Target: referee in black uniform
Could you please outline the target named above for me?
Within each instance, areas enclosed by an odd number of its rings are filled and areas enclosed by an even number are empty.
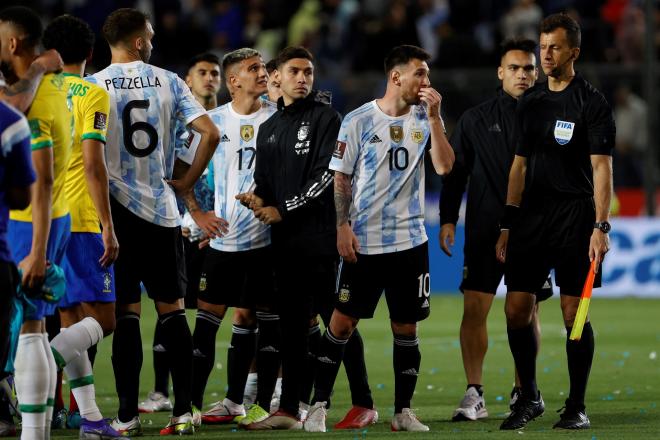
[[[453,421],[477,420],[488,416],[483,395],[482,378],[483,363],[488,346],[487,319],[495,293],[504,273],[504,265],[495,258],[493,249],[499,237],[499,221],[503,214],[506,197],[508,175],[515,152],[513,140],[517,99],[534,84],[538,76],[535,53],[537,45],[530,39],[510,39],[502,42],[500,63],[497,72],[502,85],[494,97],[466,111],[459,120],[450,141],[457,157],[452,171],[444,178],[440,201],[440,247],[450,257],[463,193],[468,189],[466,217],[463,279],[460,288],[463,293],[464,308],[460,331],[461,350],[467,382],[466,394],[452,416]],[[551,278],[537,295],[537,302],[552,296]],[[540,334],[537,305],[534,309],[532,322],[537,340]],[[516,386],[512,392],[512,400],[519,394],[519,380],[516,376]]]
[[[519,429],[544,412],[544,405],[537,387],[535,367],[536,341],[531,323],[535,299],[533,293],[541,287],[550,268],[554,268],[556,281],[561,290],[561,307],[566,328],[569,335],[578,309],[580,293],[592,261],[601,262],[610,245],[607,234],[610,228],[608,219],[612,187],[611,153],[614,145],[615,127],[611,109],[602,94],[574,70],[574,63],[579,56],[581,35],[579,25],[565,13],[548,16],[541,24],[540,51],[542,66],[549,82],[536,85],[522,97],[517,110],[516,155],[510,172],[507,198],[501,236],[496,247],[497,256],[503,261],[506,257],[505,278],[508,288],[505,307],[509,343],[521,381],[522,394],[500,429]],[[594,337],[591,324],[586,322],[580,341],[566,341],[570,389],[563,413],[554,428],[583,429],[591,427],[583,404],[594,351]],[[600,287],[600,269],[593,286]]]

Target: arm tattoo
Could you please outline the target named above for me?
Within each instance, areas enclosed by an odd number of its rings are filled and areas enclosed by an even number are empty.
[[[195,195],[193,187],[184,194],[182,198],[186,207],[191,214],[196,211],[200,211],[200,207]]]
[[[350,208],[352,200],[352,191],[350,179],[350,176],[339,172],[335,172],[334,185],[334,197],[336,212],[336,222],[337,228],[348,222]]]
[[[33,63],[28,70],[23,78],[11,85],[0,88],[0,92],[7,98],[21,99],[21,104],[25,104],[22,110],[27,110],[32,100],[45,70],[37,64]],[[18,107],[23,107],[23,105],[16,105],[19,104],[15,101],[12,103]]]

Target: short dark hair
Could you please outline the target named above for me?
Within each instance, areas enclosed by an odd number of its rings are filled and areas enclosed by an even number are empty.
[[[149,19],[148,15],[134,8],[120,8],[111,13],[107,18],[103,26],[102,31],[104,37],[110,46],[115,46],[121,42],[126,42],[129,38],[137,33],[144,31],[147,23]]]
[[[76,17],[69,15],[61,15],[49,23],[44,31],[43,42],[45,49],[56,49],[61,56],[64,64],[69,64],[80,63],[88,57],[93,49],[95,40],[95,36],[89,25],[84,21]]]
[[[222,66],[223,74],[231,66],[235,64],[239,63],[244,60],[261,55],[257,50],[250,48],[241,48],[230,52],[224,55],[222,61]]]
[[[190,59],[188,63],[188,71],[194,67],[197,64],[201,62],[206,62],[220,66],[220,60],[218,56],[210,52],[205,52],[207,53],[202,53],[195,56]]]
[[[279,70],[280,65],[281,66],[290,60],[299,58],[306,59],[313,63],[314,62],[314,58],[310,51],[302,46],[289,46],[282,50],[278,55],[276,59],[276,65]]]
[[[43,25],[38,15],[32,10],[26,7],[20,6],[14,6],[0,10],[0,21],[12,23],[15,26],[19,28],[25,35],[24,42],[32,48],[38,46],[41,40],[43,33]]]
[[[406,64],[414,59],[418,59],[422,61],[427,61],[432,57],[428,52],[421,48],[413,45],[401,45],[393,48],[385,57],[384,64],[385,73],[389,73],[395,66]]]
[[[509,51],[515,50],[519,50],[528,53],[534,54],[537,47],[537,43],[533,40],[524,38],[514,37],[515,38],[510,38],[503,41],[500,46],[500,58],[504,57]]]
[[[268,61],[265,66],[267,71],[269,75],[275,70],[277,70],[278,65],[277,64],[277,59],[273,59],[269,61]]]
[[[540,33],[549,33],[559,28],[565,29],[568,42],[572,48],[579,48],[581,44],[581,32],[579,24],[575,20],[565,13],[556,13],[544,18],[540,25]]]

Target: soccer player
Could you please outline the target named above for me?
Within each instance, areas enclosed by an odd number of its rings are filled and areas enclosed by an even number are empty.
[[[10,248],[7,239],[7,226],[10,209],[25,209],[30,203],[30,185],[34,182],[35,177],[30,158],[30,132],[27,121],[23,115],[7,104],[0,102],[0,293],[0,370],[4,371],[9,347],[9,329],[11,317],[13,295],[19,283],[19,277],[10,252]],[[0,436],[14,436],[17,431],[11,416],[3,403],[0,415]]]
[[[394,341],[393,358],[395,381],[395,401],[392,431],[428,431],[428,427],[420,422],[411,411],[411,401],[415,388],[421,360],[417,334],[418,322],[430,315],[430,287],[427,239],[424,227],[424,155],[429,151],[435,171],[439,174],[449,173],[454,160],[454,154],[445,135],[440,113],[441,95],[430,86],[428,62],[429,54],[416,46],[402,45],[391,50],[384,61],[387,86],[384,97],[367,103],[347,115],[342,123],[330,166],[334,173],[334,194],[337,223],[337,248],[342,258],[338,283],[338,300],[321,344],[313,405],[304,424],[306,431],[325,432],[326,408],[348,339],[356,328],[360,318],[371,318],[384,289],[388,304]]]
[[[26,112],[29,108],[33,100],[36,91],[44,75],[58,71],[62,68],[62,60],[59,54],[54,50],[49,50],[40,54],[31,64],[23,76],[10,85],[6,83],[3,73],[0,70],[0,100],[12,105],[21,112]]]
[[[62,262],[70,234],[71,223],[64,185],[71,155],[73,118],[72,107],[64,74],[49,74],[43,77],[27,116],[31,134],[32,161],[36,174],[36,181],[32,189],[32,203],[27,209],[11,211],[8,232],[8,239],[13,257],[22,271],[22,284],[25,289],[40,289],[48,271],[48,264],[60,266]],[[45,329],[44,317],[55,313],[55,305],[40,298],[33,298],[34,307],[29,309],[25,315],[18,344],[15,362],[15,378],[17,392],[23,415],[21,439],[40,439],[49,438],[53,408],[52,404],[56,385],[57,368]],[[0,60],[8,66],[16,78],[24,77],[31,64],[36,59],[43,31],[40,19],[32,10],[22,7],[11,7],[0,12]]]
[[[464,309],[460,330],[460,337],[463,362],[468,385],[464,397],[452,417],[453,421],[476,420],[488,416],[483,395],[482,378],[483,361],[488,347],[487,318],[497,288],[503,276],[504,266],[493,256],[492,251],[499,237],[499,220],[502,216],[505,204],[507,179],[514,153],[511,139],[514,134],[515,109],[518,98],[535,83],[538,73],[535,54],[536,44],[533,40],[511,39],[504,42],[501,47],[500,65],[497,71],[502,86],[495,97],[466,111],[459,120],[450,141],[456,155],[456,160],[450,174],[445,177],[440,198],[440,247],[450,257],[462,197],[469,180],[466,215],[465,252],[463,279],[460,288],[463,293]],[[537,295],[537,302],[552,296],[551,279]],[[538,341],[540,333],[537,304],[534,311],[533,324]],[[512,399],[516,398],[519,388],[519,381],[516,376],[516,386],[512,392]]]
[[[108,94],[101,88],[82,79],[87,59],[91,58],[95,36],[88,24],[74,16],[64,15],[53,20],[45,29],[43,41],[46,48],[55,49],[61,54],[64,64],[63,73],[72,96],[75,122],[73,151],[65,184],[66,195],[71,209],[71,234],[63,262],[64,273],[68,281],[66,295],[59,305],[61,324],[67,331],[62,331],[50,342],[59,369],[63,368],[82,418],[81,433],[91,436],[119,437],[118,433],[111,428],[102,416],[96,403],[93,372],[87,350],[113,331],[115,326],[115,312],[114,277],[112,265],[118,254],[118,246],[110,211],[108,176],[104,156],[105,142],[110,104]]]
[[[276,103],[282,95],[280,84],[279,73],[277,69],[277,59],[273,59],[266,63],[266,67],[268,74],[268,87],[267,94],[263,96],[271,102]]]
[[[185,84],[176,74],[148,64],[152,48],[153,28],[146,15],[135,9],[126,8],[116,10],[107,17],[103,27],[103,34],[111,49],[111,65],[91,77],[90,81],[99,85],[109,93],[111,106],[106,147],[106,159],[109,173],[112,215],[121,252],[115,264],[117,307],[117,320],[113,343],[113,364],[119,401],[118,417],[113,420],[113,427],[125,435],[140,434],[141,428],[138,412],[139,377],[143,355],[139,323],[142,282],[155,305],[164,334],[164,343],[169,356],[175,399],[172,417],[161,435],[193,433],[190,392],[191,386],[192,341],[182,301],[185,294],[180,219],[176,203],[175,190],[181,194],[187,193],[205,169],[219,138],[217,129]],[[175,157],[175,127],[178,119],[200,134],[200,143],[191,167],[180,180],[171,180]],[[211,237],[220,234],[219,222],[207,216],[202,226]]]
[[[594,334],[590,322],[586,323],[580,341],[569,341],[569,337],[578,307],[582,287],[592,262],[599,266],[609,247],[608,233],[610,228],[608,220],[612,186],[612,166],[611,157],[615,135],[615,126],[611,109],[602,94],[575,71],[574,64],[580,53],[580,26],[566,14],[555,14],[543,19],[540,29],[540,54],[543,70],[548,77],[547,83],[539,84],[526,92],[519,102],[515,140],[516,153],[509,176],[507,197],[501,235],[496,248],[498,259],[506,260],[505,279],[508,290],[505,306],[509,343],[520,378],[522,391],[510,414],[501,425],[501,429],[519,429],[544,412],[544,404],[537,387],[535,366],[536,340],[531,322],[536,301],[534,293],[539,291],[550,269],[555,268],[555,280],[560,287],[562,313],[567,332],[566,348],[570,383],[570,390],[563,413],[554,428],[583,429],[591,427],[584,404],[587,383],[594,353]],[[599,269],[593,287],[600,287],[601,273]]]
[[[243,406],[243,398],[246,381],[255,352],[257,329],[256,309],[269,313],[273,295],[274,284],[270,243],[270,228],[259,220],[233,196],[252,190],[256,150],[256,140],[260,127],[276,110],[275,106],[260,98],[267,90],[268,75],[260,53],[253,49],[243,48],[226,54],[222,61],[223,78],[232,96],[232,101],[211,111],[209,115],[222,132],[222,137],[212,161],[215,199],[215,215],[228,221],[228,232],[224,236],[212,239],[203,264],[199,285],[197,319],[194,333],[193,382],[193,406],[201,407],[206,383],[215,363],[215,336],[228,307],[235,307],[232,319],[232,335],[227,357],[228,390],[224,400],[215,404],[201,416],[205,424],[228,423],[247,415]],[[276,335],[277,320],[260,320],[260,331],[267,340]],[[260,403],[268,409],[279,364],[276,359],[270,392]],[[268,411],[254,405],[250,420],[266,418]]]
[[[187,74],[185,80],[196,100],[208,111],[217,107],[217,95],[221,87],[220,74],[220,59],[212,53],[204,53],[194,57],[189,61]],[[170,371],[168,363],[168,356],[163,343],[163,335],[162,326],[157,322],[155,327],[153,347],[153,360],[155,388],[138,407],[140,412],[147,413],[172,410],[172,404],[169,398],[168,384]],[[184,237],[184,247],[187,281],[185,302],[187,308],[195,308],[202,266],[208,247],[204,246],[200,249],[205,238],[203,234],[199,236],[190,237],[191,230],[182,225],[182,233]],[[191,142],[196,141],[197,137],[191,137],[184,124],[178,122],[176,134],[177,159],[174,166],[187,169],[194,157],[194,150],[191,155]],[[213,210],[213,195],[212,184],[207,183],[207,176],[202,176],[195,185],[195,193],[204,211]],[[183,217],[192,221],[189,213]],[[195,419],[198,413],[192,412]],[[195,224],[194,228],[199,229]]]

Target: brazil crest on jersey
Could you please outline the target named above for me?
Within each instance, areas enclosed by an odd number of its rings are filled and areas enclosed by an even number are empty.
[[[187,124],[206,113],[204,109],[194,98],[187,85],[175,73],[138,61],[129,63],[113,64],[87,79],[91,82],[96,83],[109,93],[111,105],[106,146],[106,158],[110,180],[110,192],[118,201],[136,215],[150,222],[167,227],[178,226],[180,222],[174,191],[165,181],[171,179],[175,156],[175,133],[177,120]]]
[[[352,176],[352,191],[353,199],[350,211],[351,226],[361,246],[360,254],[379,254],[406,250],[424,243],[427,239],[424,223],[424,156],[430,136],[430,130],[426,112],[422,106],[412,106],[408,114],[398,117],[391,117],[382,112],[375,100],[365,104],[347,115],[342,122],[335,151],[330,164],[330,169]]]
[[[254,190],[254,173],[256,154],[256,140],[259,126],[276,112],[276,106],[263,100],[261,109],[251,115],[241,115],[235,112],[229,103],[210,111],[209,115],[220,130],[221,139],[212,160],[214,180],[215,202],[215,215],[229,221],[229,231],[225,236],[211,240],[210,245],[214,249],[228,252],[243,251],[260,248],[270,244],[270,229],[253,216],[253,212],[240,204],[234,195]]]

